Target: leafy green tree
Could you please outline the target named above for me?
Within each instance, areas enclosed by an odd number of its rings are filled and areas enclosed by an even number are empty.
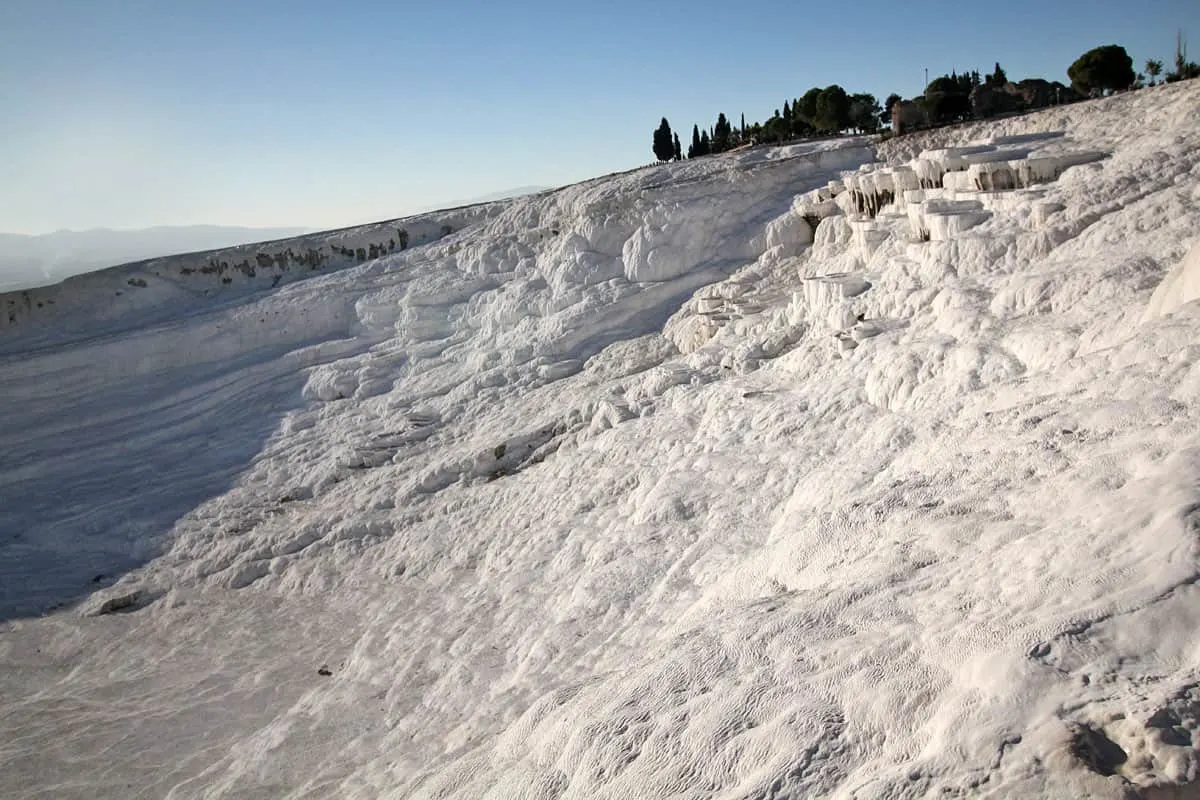
[[[960,78],[952,73],[950,76],[941,76],[930,83],[924,94],[926,110],[931,120],[937,123],[948,123],[966,118],[970,113],[971,109],[969,97],[970,93],[969,82],[966,88]]]
[[[795,109],[793,114],[799,117],[814,129],[819,128],[817,117],[817,101],[822,91],[820,88],[815,87],[807,91],[800,100],[798,113]]]
[[[1200,65],[1195,62],[1185,61],[1177,66],[1177,69],[1172,73],[1176,80],[1186,80],[1200,77]]]
[[[1089,50],[1078,58],[1068,69],[1068,75],[1076,91],[1087,94],[1125,89],[1132,85],[1136,78],[1132,65],[1132,59],[1123,47],[1116,45],[1106,45]]]
[[[769,119],[762,129],[762,137],[763,141],[771,143],[778,143],[788,140],[790,133],[790,123],[783,118],[781,114],[777,114]]]
[[[817,97],[816,106],[816,122],[815,127],[819,130],[830,133],[836,133],[849,126],[850,99],[843,88],[835,84],[824,88]]]
[[[1163,67],[1163,62],[1160,60],[1151,59],[1146,61],[1145,66],[1145,73],[1150,76],[1150,84],[1151,86],[1155,85],[1158,77],[1162,73]]]
[[[795,110],[796,106],[793,106],[793,116],[790,129],[791,136],[802,137],[808,137],[813,135],[817,132],[814,127],[798,115]]]
[[[672,132],[668,120],[664,117],[661,121],[660,125],[655,131],[653,139],[653,151],[656,157],[660,161],[668,161],[672,159],[674,155],[674,145]]]
[[[849,118],[851,125],[863,133],[872,133],[878,129],[881,110],[879,103],[874,96],[868,93],[853,94],[850,99]]]
[[[978,119],[987,119],[1001,113],[1018,111],[1025,102],[1024,95],[1011,92],[999,86],[984,84],[972,90],[968,98],[971,113]],[[1050,84],[1043,82],[1046,92],[1039,92],[1036,88],[1030,87],[1030,93],[1035,96],[1041,96],[1051,90]]]

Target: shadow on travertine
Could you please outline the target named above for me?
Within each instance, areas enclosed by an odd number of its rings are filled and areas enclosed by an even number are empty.
[[[159,554],[175,521],[207,499],[229,490],[239,474],[261,450],[290,404],[300,401],[301,373],[268,349],[248,357],[210,364],[198,370],[184,366],[105,380],[104,371],[122,366],[100,359],[90,367],[78,363],[64,370],[65,356],[53,354],[6,362],[6,381],[0,392],[0,452],[4,452],[4,467],[0,471],[0,620],[36,615],[80,600]],[[126,598],[104,608],[104,613],[135,609],[144,598]],[[122,359],[135,360],[136,345]]]

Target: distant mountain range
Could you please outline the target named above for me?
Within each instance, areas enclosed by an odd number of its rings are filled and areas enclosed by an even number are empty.
[[[206,225],[189,226],[164,226],[135,230],[94,229],[83,231],[62,230],[47,234],[31,235],[0,233],[0,292],[55,283],[74,275],[128,262],[180,253],[199,251],[296,236],[313,230],[299,227],[275,228],[259,228]]]

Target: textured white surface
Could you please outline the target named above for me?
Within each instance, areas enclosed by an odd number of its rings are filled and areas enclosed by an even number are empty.
[[[1200,221],[1200,85],[1194,82],[889,142],[834,141],[656,167],[428,220],[428,243],[366,264],[271,287],[261,276],[211,286],[170,260],[141,269],[148,286],[112,295],[131,273],[107,271],[36,296],[0,333],[0,697],[0,793],[6,797],[805,798],[993,796],[1108,797],[1196,780],[1200,651],[1200,346],[1200,312],[1187,290],[1155,289],[1195,244]],[[998,151],[1108,154],[1036,186],[988,196],[941,183],[949,162]],[[884,203],[870,220],[830,209],[834,194],[887,182],[909,210]],[[966,201],[981,219],[921,242],[907,215],[945,216]],[[397,223],[328,235],[351,245],[377,241]],[[823,212],[815,233],[796,221],[812,204]]]

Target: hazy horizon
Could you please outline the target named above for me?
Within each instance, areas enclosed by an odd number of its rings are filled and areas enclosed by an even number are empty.
[[[185,225],[160,225],[134,229],[101,227],[82,230],[63,229],[35,234],[0,231],[0,292],[16,291],[59,282],[73,276],[141,260],[289,238],[380,221],[363,219],[349,226],[271,226],[265,227],[205,224]],[[523,186],[474,198],[418,209],[414,214],[427,213],[442,208],[491,202],[547,190],[551,187]]]
[[[198,225],[194,226],[161,226],[129,230],[98,228],[81,231],[63,230],[35,235],[0,232],[0,293],[56,283],[76,275],[147,259],[293,237],[313,232],[313,229],[301,227],[262,227]]]
[[[302,225],[277,227],[273,226],[262,227],[239,225],[222,225],[202,223],[197,224],[175,225],[170,224],[149,226],[141,228],[96,227],[83,229],[73,228],[61,228],[56,230],[37,233],[26,233],[11,231],[0,231],[0,236],[8,236],[32,239],[67,234],[112,233],[120,234],[131,233],[141,233],[150,231],[173,230],[219,229],[225,230],[264,231],[284,229],[297,231],[300,233],[318,230],[314,227]]]
[[[28,238],[37,238],[59,235],[101,232],[124,233],[140,233],[167,229],[183,231],[204,228],[210,228],[226,230],[269,231],[285,229],[293,232],[286,235],[299,235],[305,233],[323,231],[415,215],[452,207],[499,201],[528,194],[552,190],[557,187],[543,186],[521,186],[474,197],[422,205],[403,213],[372,219],[361,219],[343,224],[300,224],[260,226],[239,224],[227,224],[206,222],[188,223],[168,223],[138,227],[100,226],[84,228],[73,228],[67,227],[30,233],[21,231],[0,230],[0,236],[10,236]]]

